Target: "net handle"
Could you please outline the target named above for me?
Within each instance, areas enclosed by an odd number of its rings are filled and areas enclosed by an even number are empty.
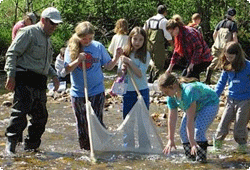
[[[88,91],[87,88],[88,90],[87,84],[87,80],[86,67],[86,63],[84,59],[82,62],[83,77],[84,81],[84,90],[86,103],[89,102],[88,95]]]
[[[90,145],[90,149],[91,153],[90,154],[92,159],[95,161],[94,150],[93,151],[92,133],[90,125],[91,125],[90,120],[90,111],[92,106],[91,105],[88,98],[88,93],[87,78],[86,67],[86,63],[84,59],[82,62],[83,77],[84,81],[84,88],[85,98],[86,104],[85,104],[87,115],[88,125],[89,139]]]
[[[142,95],[141,94],[138,87],[136,83],[133,75],[130,68],[128,66],[127,68],[128,73],[130,76],[130,78],[133,85],[136,91],[138,96]]]

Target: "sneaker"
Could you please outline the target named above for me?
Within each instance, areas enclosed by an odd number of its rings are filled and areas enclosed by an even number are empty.
[[[220,140],[213,139],[213,149],[216,150],[220,150],[222,147],[223,142],[224,141]]]
[[[239,153],[245,154],[246,152],[247,154],[247,145],[245,144],[239,144],[238,147],[238,149],[237,149]]]

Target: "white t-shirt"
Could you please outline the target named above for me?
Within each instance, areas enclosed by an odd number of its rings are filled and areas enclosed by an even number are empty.
[[[60,77],[65,77],[66,75],[66,73],[64,67],[64,61],[60,54],[58,54],[58,55],[55,62],[55,68],[57,72],[57,76]]]
[[[128,41],[128,35],[120,34],[115,34],[112,39],[111,41],[111,45],[110,43],[108,50],[113,56],[113,58],[116,54],[116,50],[118,47],[122,47],[124,50],[124,48]]]
[[[166,25],[168,21],[165,17],[165,16],[161,14],[158,14],[154,16],[147,20],[145,25],[144,25],[143,29],[146,30],[149,24],[149,20],[152,19],[160,20],[159,25],[159,29],[162,29],[164,34],[164,37],[168,40],[172,40],[172,36],[171,35],[166,29]],[[157,21],[153,21],[151,20],[150,24],[151,28],[156,28],[158,22]],[[164,19],[161,19],[162,18]]]

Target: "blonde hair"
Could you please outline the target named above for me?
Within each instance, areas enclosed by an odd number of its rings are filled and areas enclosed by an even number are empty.
[[[128,34],[128,24],[127,20],[122,18],[122,19],[117,20],[117,23],[116,21],[114,32],[118,34]]]
[[[194,20],[201,19],[201,17],[199,13],[195,13],[193,14],[191,19]]]
[[[146,63],[147,47],[147,36],[146,32],[143,28],[139,27],[134,27],[131,31],[129,35],[128,42],[126,46],[125,45],[124,54],[125,56],[129,57],[129,56],[133,50],[132,41],[133,36],[137,34],[141,34],[144,38],[144,41],[142,47],[140,49],[136,50],[135,54],[135,58],[137,58],[144,63]]]
[[[83,21],[76,26],[75,31],[75,32],[70,39],[68,44],[70,53],[71,60],[74,61],[78,56],[81,51],[80,52],[81,47],[80,40],[85,36],[90,34],[93,35],[95,34],[94,27],[91,23],[87,21]]]
[[[177,27],[180,27],[185,25],[182,20],[182,17],[180,15],[176,14],[174,15],[173,15],[172,19],[168,20],[166,27],[167,31],[169,29],[173,29]]]

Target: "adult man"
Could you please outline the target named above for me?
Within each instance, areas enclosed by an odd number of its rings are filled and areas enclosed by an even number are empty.
[[[159,5],[157,9],[158,14],[148,19],[144,25],[144,29],[145,29],[148,35],[148,42],[147,47],[148,45],[148,51],[152,52],[151,53],[151,57],[154,62],[154,66],[151,68],[150,73],[150,77],[148,81],[149,83],[153,83],[157,78],[159,76],[159,72],[163,71],[166,59],[165,48],[165,39],[173,46],[172,38],[171,36],[166,29],[167,20],[165,17],[167,14],[167,9],[165,5]]]
[[[47,76],[51,76],[55,86],[54,90],[57,90],[59,86],[59,81],[54,70],[51,65],[52,61],[52,50],[51,42],[49,37],[55,30],[58,24],[62,22],[59,11],[53,7],[49,7],[44,10],[41,15],[40,22],[34,25],[22,28],[10,46],[6,54],[6,59],[5,70],[7,74],[6,89],[11,91],[15,90],[13,105],[11,113],[10,123],[6,130],[6,135],[7,139],[6,146],[6,153],[10,155],[14,154],[17,142],[20,135],[27,126],[27,121],[26,114],[31,117],[28,129],[28,135],[25,140],[25,150],[36,150],[40,145],[41,141],[41,137],[45,130],[45,126],[47,122],[48,115],[46,107],[46,88]]]
[[[213,57],[213,59],[206,71],[206,76],[205,83],[207,84],[211,84],[211,78],[213,71],[215,68],[219,60],[220,56],[224,54],[224,48],[227,42],[232,41],[238,42],[237,35],[237,25],[235,21],[234,22],[234,17],[236,13],[236,10],[232,8],[229,8],[227,12],[226,19],[224,19],[218,23],[213,34],[214,43],[211,49],[211,53]]]
[[[14,37],[15,39],[17,33],[19,29],[29,25],[35,24],[37,19],[36,15],[35,14],[31,12],[24,16],[23,20],[20,21],[15,24],[12,30],[12,40],[14,40]]]

